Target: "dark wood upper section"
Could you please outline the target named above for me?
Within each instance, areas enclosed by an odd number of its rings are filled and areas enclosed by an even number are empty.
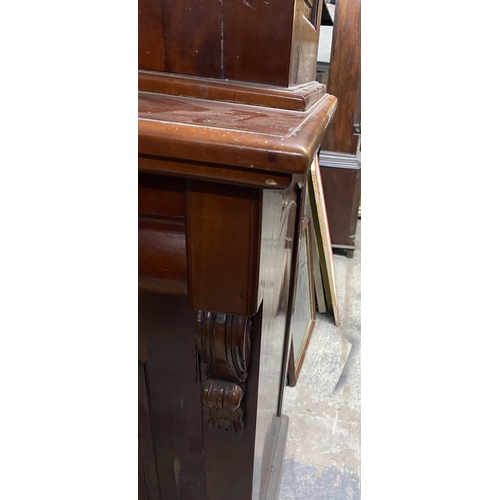
[[[321,11],[318,7],[320,0],[139,0],[139,68],[179,74],[259,83],[287,87],[309,82],[315,79],[316,56],[319,32],[317,28]]]

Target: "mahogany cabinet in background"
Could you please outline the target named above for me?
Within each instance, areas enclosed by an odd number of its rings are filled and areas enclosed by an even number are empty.
[[[361,84],[361,34],[360,30],[361,18],[361,0],[336,0],[328,82],[327,86],[328,92],[336,96],[339,100],[338,110],[327,130],[321,146],[319,159],[325,194],[325,202],[327,207],[332,247],[345,249],[349,258],[353,255],[361,192],[361,163],[358,152],[361,129],[361,104],[360,100]]]

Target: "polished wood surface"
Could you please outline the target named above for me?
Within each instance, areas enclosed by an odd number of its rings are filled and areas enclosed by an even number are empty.
[[[284,0],[277,2],[262,0],[235,1],[221,0],[139,0],[139,68],[179,74],[259,83],[287,87],[313,81],[314,77],[319,33],[317,27],[320,13],[319,0]]]
[[[223,42],[224,57],[222,70],[225,77],[232,80],[253,81],[274,85],[285,86],[289,85],[290,48],[292,36],[294,4],[294,0],[284,0],[277,2],[258,0],[233,1],[228,0],[223,0],[224,9],[223,26]],[[300,82],[292,81],[292,85]],[[280,18],[280,22],[275,21]]]
[[[141,156],[138,161],[140,172],[163,175],[174,176],[181,176],[186,179],[205,180],[208,178],[222,183],[262,188],[286,189],[291,185],[293,178],[293,174],[280,173],[274,172],[270,173],[262,170],[257,170],[198,161],[190,161],[178,159],[174,160],[163,158],[160,159],[155,157]]]
[[[139,51],[138,56],[139,68],[166,71],[170,72],[211,77],[221,77],[220,71],[221,61],[221,45],[220,41],[221,29],[222,3],[218,0],[206,0],[202,2],[191,0],[139,0],[138,4],[139,38]]]
[[[354,250],[355,246],[355,239],[358,216],[358,211],[360,203],[361,179],[361,169],[353,169],[325,167],[321,167],[321,172],[325,194],[329,195],[324,197],[329,221],[334,221],[329,223],[332,245],[350,250]],[[347,256],[351,257],[352,253]]]
[[[138,211],[140,216],[151,217],[157,217],[182,218],[185,216],[186,194],[187,183],[186,179],[171,177],[157,176],[145,173],[139,173],[138,182]]]
[[[189,289],[190,305],[195,309],[248,316],[257,313],[258,261],[260,242],[260,190],[234,186],[230,188],[212,182],[190,181],[188,197],[188,223],[186,231],[189,277]]]
[[[138,227],[138,246],[139,288],[144,291],[156,291],[160,293],[187,294],[187,268],[185,222],[187,195],[186,197],[187,179],[153,175],[140,172],[138,182],[138,208],[139,212]]]
[[[356,154],[358,141],[358,137],[354,128],[355,122],[360,123],[360,117],[361,109],[358,105],[361,73],[361,0],[337,0],[335,6],[335,13],[329,75],[327,91],[339,98],[339,106],[334,118],[328,128],[322,144],[322,149],[332,151]]]
[[[242,104],[300,111],[305,111],[325,93],[325,86],[315,81],[287,88],[274,87],[230,81],[222,81],[204,78],[140,70],[138,74],[138,90],[140,91],[220,101],[231,102]]]
[[[159,94],[145,93],[140,92],[139,96],[138,111],[141,119],[185,125],[198,126],[208,125],[211,130],[223,129],[225,131],[251,131],[257,133],[278,136],[286,136],[297,129],[304,119],[304,113],[278,109],[255,108],[250,106],[218,101],[204,100]]]
[[[325,128],[332,117],[337,104],[336,97],[325,95],[305,112],[259,107],[223,102],[139,92],[139,156],[150,156],[226,165],[284,173],[299,174],[305,173],[319,148]]]
[[[139,245],[138,249],[139,271],[139,276],[175,283],[175,287],[180,291],[184,291],[187,278],[186,246],[185,227],[183,222],[139,218]]]
[[[164,70],[164,61],[163,24],[161,7],[159,0],[140,0],[139,4],[138,21],[138,59],[139,67],[160,70]]]

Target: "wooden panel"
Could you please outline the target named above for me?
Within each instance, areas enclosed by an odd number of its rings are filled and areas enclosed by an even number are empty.
[[[139,273],[139,277],[146,277],[181,283],[186,283],[187,279],[187,267],[186,248],[185,227],[183,222],[154,220],[139,218],[139,232],[138,236],[139,248],[138,247]]]
[[[165,64],[164,69],[168,72],[217,78],[221,78],[221,30],[222,2],[218,0],[161,0],[163,11],[163,30],[165,57]]]
[[[257,295],[260,228],[260,190],[235,186],[229,189],[222,185],[198,181],[190,181],[188,197],[187,239],[190,305],[195,309],[246,316],[254,315],[257,310]]]
[[[253,0],[231,1],[226,0],[223,4],[224,27],[223,52],[223,69],[224,77],[229,79],[263,83],[288,87],[289,83],[288,79],[290,60],[290,51],[293,23],[294,0],[282,0],[278,2],[266,0]]]
[[[290,88],[279,88],[258,86],[240,82],[215,80],[211,79],[146,71],[138,71],[138,87],[140,91],[190,97],[243,104],[301,111],[305,111],[321,97],[325,94],[325,86],[315,81]]]
[[[158,70],[164,70],[164,57],[162,19],[161,0],[138,0],[138,61],[139,68]]]
[[[310,70],[316,63],[318,34],[315,30],[312,39],[305,27],[314,25],[321,9],[317,9],[318,0],[311,2],[304,0],[283,0],[279,2],[264,0],[139,0],[139,67],[179,74],[250,82],[287,87],[315,79]],[[295,41],[292,51],[292,35]],[[295,69],[290,71],[292,64]]]
[[[186,297],[144,293],[139,295],[139,321],[148,338],[148,359],[147,368],[151,430],[155,449],[160,496],[160,500],[187,499],[204,499],[201,407],[200,402],[201,385],[195,348],[196,312],[188,309]]]
[[[321,174],[324,187],[325,197],[325,202],[327,210],[332,244],[354,248],[360,198],[361,170],[355,169],[328,167],[321,167]]]
[[[360,28],[361,20],[361,0],[337,0],[335,10],[332,46],[330,62],[329,82],[327,88],[329,93],[336,96],[339,100],[339,106],[337,112],[328,129],[322,144],[322,149],[330,151],[343,152],[352,154],[356,153],[358,137],[353,134],[361,71],[361,60],[360,56],[361,44]]]
[[[139,173],[138,188],[138,209],[140,215],[159,216],[174,218],[181,218],[185,216],[186,193],[186,180],[174,177],[158,176],[143,173]]]
[[[245,425],[240,437],[234,431],[226,432],[215,427],[204,432],[204,438],[206,498],[221,500],[244,500],[274,498],[266,496],[269,480],[269,476],[279,428],[278,407],[283,365],[287,311],[289,307],[293,243],[296,226],[296,192],[292,188],[286,191],[266,191],[263,195],[263,209],[266,215],[262,221],[263,232],[260,281],[263,294],[260,311],[252,318],[251,349],[251,360],[249,364],[243,403],[245,414]]]

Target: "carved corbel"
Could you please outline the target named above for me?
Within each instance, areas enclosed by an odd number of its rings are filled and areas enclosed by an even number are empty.
[[[205,382],[202,393],[202,403],[208,410],[208,425],[210,429],[215,425],[222,429],[228,430],[232,429],[240,435],[243,430],[243,422],[244,412],[240,406],[243,398],[243,388],[238,384],[210,378]]]
[[[216,426],[222,429],[236,431],[239,435],[243,430],[244,412],[241,405],[243,399],[245,384],[248,374],[251,346],[250,341],[251,319],[247,317],[199,311],[198,315],[197,330],[197,345],[201,360],[206,366],[205,374],[207,378],[202,391],[202,404],[208,411],[208,424],[209,428]]]

